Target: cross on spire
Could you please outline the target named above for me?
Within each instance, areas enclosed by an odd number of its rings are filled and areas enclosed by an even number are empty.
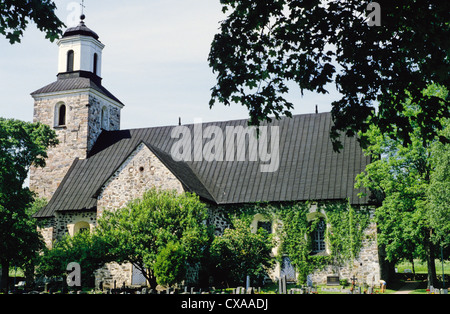
[[[80,17],[82,23],[83,22],[84,22],[85,17],[84,10],[85,6],[84,4],[84,0],[81,0],[81,3],[80,4],[82,13]]]
[[[85,5],[84,4],[84,0],[82,0],[80,5],[81,7],[82,15],[84,15],[84,11]]]

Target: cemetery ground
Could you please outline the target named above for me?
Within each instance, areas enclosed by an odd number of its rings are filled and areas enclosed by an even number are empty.
[[[341,280],[341,285],[337,286],[333,286],[319,285],[310,290],[310,294],[322,294],[327,295],[338,294],[350,294],[354,289],[356,293],[360,293],[366,294],[370,292],[373,294],[435,294],[427,288],[427,264],[416,260],[414,263],[415,276],[412,272],[412,264],[408,262],[403,262],[396,265],[397,274],[395,280],[387,284],[386,290],[382,293],[380,285],[375,285],[370,291],[368,286],[358,285],[353,289],[351,284],[348,280]],[[15,290],[20,293],[21,285],[24,279],[22,270],[18,269],[10,269],[10,292]],[[275,282],[253,289],[255,294],[278,294],[279,284]],[[214,290],[210,289],[203,289],[203,293],[219,294],[231,294],[236,293],[236,288],[229,288],[225,289],[218,289]],[[445,287],[449,290],[450,284],[450,261],[444,261]],[[287,283],[286,287],[287,293],[298,294],[301,288],[306,292],[306,288],[293,283]],[[442,264],[440,260],[436,260],[436,267],[438,271],[438,280],[442,282]],[[101,292],[90,289],[83,289],[83,293],[92,294]],[[156,293],[166,294],[167,288],[160,287]],[[200,289],[193,288],[194,293],[202,293]],[[119,288],[116,293],[121,293]],[[180,288],[179,293],[184,292]],[[143,289],[135,290],[141,292]],[[16,289],[13,288],[16,284]],[[54,292],[59,293],[59,291]]]

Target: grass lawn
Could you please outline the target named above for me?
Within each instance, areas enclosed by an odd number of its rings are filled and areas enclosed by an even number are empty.
[[[426,262],[422,262],[418,260],[414,260],[414,266],[416,274],[427,274],[427,264]],[[396,265],[399,274],[400,273],[404,273],[404,269],[408,269],[412,270],[412,264],[409,262],[402,262]],[[437,275],[442,275],[442,264],[441,260],[436,259],[435,263]],[[448,261],[444,261],[444,273],[450,275],[450,262]]]

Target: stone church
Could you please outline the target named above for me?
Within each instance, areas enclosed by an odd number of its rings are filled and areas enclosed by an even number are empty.
[[[47,164],[44,169],[32,169],[30,175],[30,188],[40,196],[49,200],[49,204],[34,216],[47,226],[41,230],[48,247],[66,234],[73,235],[84,230],[94,230],[97,220],[103,212],[123,207],[130,201],[139,197],[147,190],[153,187],[196,193],[210,208],[210,217],[208,223],[216,225],[216,234],[220,234],[227,226],[226,213],[227,207],[263,202],[277,203],[292,202],[348,200],[353,206],[370,208],[369,197],[360,198],[354,187],[354,178],[364,170],[370,159],[364,155],[357,140],[353,138],[343,138],[344,149],[339,153],[334,153],[329,136],[332,120],[330,113],[300,115],[271,122],[279,131],[277,170],[272,172],[260,172],[260,167],[265,161],[246,158],[233,161],[217,158],[212,160],[175,160],[170,152],[177,139],[173,138],[173,126],[126,130],[120,130],[121,114],[124,104],[102,85],[102,53],[104,46],[97,34],[86,26],[83,18],[78,26],[67,29],[58,43],[59,53],[57,80],[31,94],[34,99],[34,121],[51,126],[57,133],[60,144],[49,150]],[[380,278],[380,269],[376,240],[365,243],[358,260],[353,263],[352,274],[356,272],[378,282]],[[118,286],[142,284],[139,274],[131,265],[107,265],[103,271],[99,271],[99,280],[112,282],[116,281]],[[247,120],[226,121],[200,125],[201,130],[213,127],[226,133],[228,127],[247,128]],[[295,278],[295,270],[289,269],[289,262],[274,271],[273,277],[279,277],[282,273]],[[318,282],[323,282],[331,270],[327,268],[313,277]],[[236,141],[249,141],[248,136],[236,133]],[[376,237],[376,227],[373,223],[366,232]],[[323,238],[318,248],[326,254],[327,245]],[[194,134],[199,125],[186,125]],[[350,270],[341,269],[339,273],[351,276]],[[256,215],[254,224],[258,225],[263,218]],[[311,213],[318,209],[316,205],[311,205]],[[249,155],[248,145],[245,154]]]

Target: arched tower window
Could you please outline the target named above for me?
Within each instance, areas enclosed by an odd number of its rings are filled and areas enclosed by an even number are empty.
[[[66,124],[67,109],[65,105],[66,104],[60,104],[56,106],[55,115],[55,125],[58,126],[65,126]]]
[[[67,54],[67,72],[73,72],[74,70],[74,52],[73,50],[69,50]]]
[[[98,62],[98,54],[96,53],[94,54],[93,67],[93,72],[95,75],[99,75],[97,74]]]

